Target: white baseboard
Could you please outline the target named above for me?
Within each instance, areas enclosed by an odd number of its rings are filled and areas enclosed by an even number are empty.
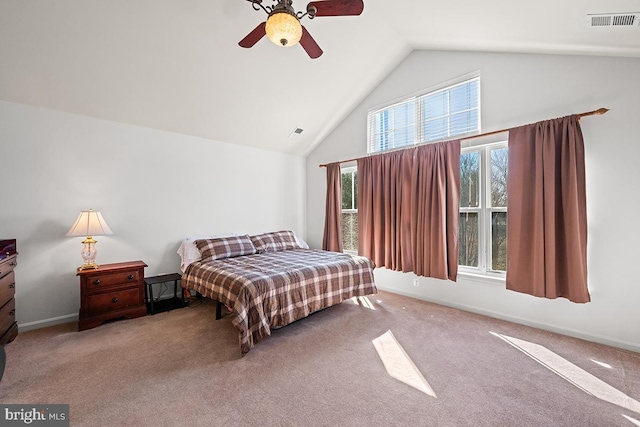
[[[76,314],[72,314],[31,322],[24,323],[18,325],[19,332],[24,332],[28,331],[56,325],[64,323],[74,322],[78,321],[79,316],[76,312]]]
[[[443,300],[430,299],[423,296],[393,288],[378,286],[378,289],[437,304],[498,319],[536,328],[593,342],[624,349],[640,353],[640,345],[633,343],[587,333],[567,328],[558,327],[558,326],[509,315],[480,308]]]
[[[79,318],[79,314],[76,313],[42,320],[20,324],[18,324],[19,332],[24,332],[28,331],[56,325],[64,323],[77,322]],[[154,301],[160,301],[166,299],[174,298],[173,294],[166,294]]]

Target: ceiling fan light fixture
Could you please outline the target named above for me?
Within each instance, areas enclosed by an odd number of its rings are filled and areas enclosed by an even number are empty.
[[[265,29],[267,37],[276,45],[284,47],[288,47],[296,45],[300,40],[302,36],[302,27],[297,17],[287,10],[282,10],[273,12],[267,19]]]

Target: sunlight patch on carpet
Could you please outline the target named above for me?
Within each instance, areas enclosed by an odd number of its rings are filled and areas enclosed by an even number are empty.
[[[640,426],[640,421],[636,419],[635,419],[623,414],[623,417],[632,423],[637,426]]]
[[[437,398],[435,392],[400,344],[398,342],[390,330],[372,341],[375,348],[384,365],[387,372],[390,376],[432,397]]]
[[[356,305],[360,305],[364,307],[375,311],[376,309],[372,302],[370,301],[368,297],[364,296],[359,296],[361,297],[352,297],[351,299]]]
[[[526,341],[492,332],[490,333],[508,343],[530,357],[537,362],[566,380],[586,393],[605,401],[619,406],[634,412],[640,413],[640,403],[615,388],[544,347],[540,345]]]
[[[612,369],[611,365],[610,365],[606,363],[602,362],[592,359],[591,360],[591,361],[603,367],[608,369]]]

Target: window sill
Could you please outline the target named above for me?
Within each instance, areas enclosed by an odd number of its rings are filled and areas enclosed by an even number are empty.
[[[505,286],[507,278],[503,277],[490,276],[478,274],[458,270],[458,277],[463,279],[468,282],[475,283],[487,284],[492,285],[498,285]]]

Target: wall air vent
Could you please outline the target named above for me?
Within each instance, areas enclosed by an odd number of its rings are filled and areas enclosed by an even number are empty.
[[[590,27],[640,27],[640,12],[638,13],[621,13],[599,14],[587,14],[587,25]]]

